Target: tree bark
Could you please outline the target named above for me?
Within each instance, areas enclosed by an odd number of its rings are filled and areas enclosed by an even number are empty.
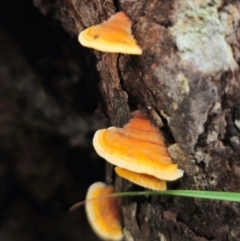
[[[61,21],[66,30],[76,37],[82,29],[100,23],[108,18],[117,11],[124,11],[133,21],[133,33],[143,51],[142,56],[133,56],[94,52],[101,81],[99,87],[104,98],[105,112],[114,126],[122,126],[129,121],[131,111],[139,109],[148,114],[155,125],[162,129],[169,144],[178,144],[169,147],[174,159],[185,171],[184,178],[168,185],[168,189],[183,189],[229,191],[240,192],[240,186],[240,79],[239,65],[240,59],[240,5],[238,0],[226,1],[215,0],[209,1],[170,0],[138,1],[121,0],[117,1],[103,0],[92,1],[84,0],[58,0],[54,2],[46,0],[34,0],[35,5],[45,14],[50,12]],[[147,241],[156,240],[192,240],[196,241],[211,240],[240,240],[240,205],[236,203],[174,197],[154,197],[143,198],[130,198],[123,200],[122,206],[123,222],[126,233],[125,240]],[[118,191],[130,191],[134,186],[117,177],[115,186]],[[107,179],[111,179],[111,170]]]

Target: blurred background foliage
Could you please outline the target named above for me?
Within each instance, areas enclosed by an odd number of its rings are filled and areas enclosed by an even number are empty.
[[[1,211],[0,240],[9,241],[17,240],[21,241],[74,240],[98,240],[89,227],[86,221],[84,209],[80,209],[69,215],[68,210],[74,203],[84,199],[87,188],[92,182],[104,180],[104,163],[97,156],[92,146],[92,137],[96,129],[106,126],[106,120],[95,114],[97,108],[101,98],[98,88],[98,81],[99,77],[95,67],[95,59],[91,52],[82,48],[79,44],[76,37],[71,36],[65,32],[58,21],[53,19],[52,15],[44,16],[35,8],[30,0],[24,1],[11,0],[3,2],[0,9],[0,203]]]

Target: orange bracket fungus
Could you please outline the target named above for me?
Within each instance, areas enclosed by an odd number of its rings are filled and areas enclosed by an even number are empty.
[[[132,34],[131,29],[132,22],[124,12],[118,12],[118,13],[109,18],[106,22],[95,26],[90,27],[80,32],[78,39],[81,44],[86,47],[92,48],[101,51],[106,52],[117,53],[142,55],[142,50],[137,44]]]
[[[166,181],[158,179],[152,176],[144,174],[142,174],[130,171],[119,167],[115,167],[115,171],[119,176],[128,180],[136,184],[144,187],[150,189],[154,190],[163,191],[167,189],[166,185]]]
[[[177,165],[173,163],[169,154],[162,135],[158,129],[153,126],[148,118],[139,112],[135,112],[129,123],[122,128],[111,127],[107,129],[98,130],[95,134],[93,140],[93,144],[96,151],[100,156],[112,164],[130,171],[149,175],[162,180],[171,181],[175,180],[183,176],[183,170],[178,169]]]
[[[120,213],[119,198],[109,198],[104,196],[111,194],[115,192],[113,186],[106,186],[106,184],[102,182],[96,182],[89,187],[86,198],[86,205],[85,205],[87,217],[92,228],[98,236],[104,240],[113,241],[117,241],[121,240],[123,235],[120,220]],[[89,200],[93,198],[95,200]]]

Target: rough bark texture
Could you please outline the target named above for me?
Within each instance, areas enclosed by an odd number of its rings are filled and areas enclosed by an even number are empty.
[[[119,0],[120,1],[100,0],[93,1],[85,0],[34,0],[34,4],[45,14],[51,13],[54,17],[59,19],[68,32],[76,37],[81,30],[92,25],[100,23],[119,10],[124,11],[133,21],[133,33],[138,42],[143,49],[143,54],[139,56],[131,56],[94,52],[100,77],[100,89],[104,99],[105,107],[101,109],[109,118],[113,125],[122,126],[130,119],[130,111],[140,109],[149,115],[155,125],[162,128],[169,144],[179,143],[171,148],[177,162],[185,171],[184,177],[180,180],[169,185],[169,188],[229,191],[240,192],[240,141],[239,137],[240,129],[240,73],[238,67],[240,60],[240,6],[239,1],[224,1],[216,0],[208,1],[170,0],[141,1]],[[126,231],[125,240],[147,241],[158,240],[192,240],[196,241],[213,240],[240,240],[240,205],[236,203],[190,199],[175,197],[156,197],[129,198],[122,201],[123,224]],[[116,182],[117,190],[126,191],[135,187],[117,177]],[[186,153],[179,156],[186,158],[178,158],[178,146]]]

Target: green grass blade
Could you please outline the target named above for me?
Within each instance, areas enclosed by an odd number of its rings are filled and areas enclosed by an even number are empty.
[[[188,190],[170,190],[166,191],[152,191],[132,192],[124,192],[112,194],[111,196],[119,197],[128,196],[133,196],[152,195],[169,195],[174,196],[189,197],[194,198],[211,199],[224,201],[239,202],[240,202],[240,193],[234,192],[208,191]]]
[[[101,196],[97,198],[85,200],[81,202],[77,203],[71,207],[69,211],[73,211],[82,206],[87,202],[106,198],[123,197],[139,196],[154,195],[166,195],[177,196],[193,198],[209,199],[222,201],[239,202],[240,202],[240,193],[234,192],[214,191],[209,191],[189,190],[169,190],[165,191],[147,191],[121,192],[108,195]]]

